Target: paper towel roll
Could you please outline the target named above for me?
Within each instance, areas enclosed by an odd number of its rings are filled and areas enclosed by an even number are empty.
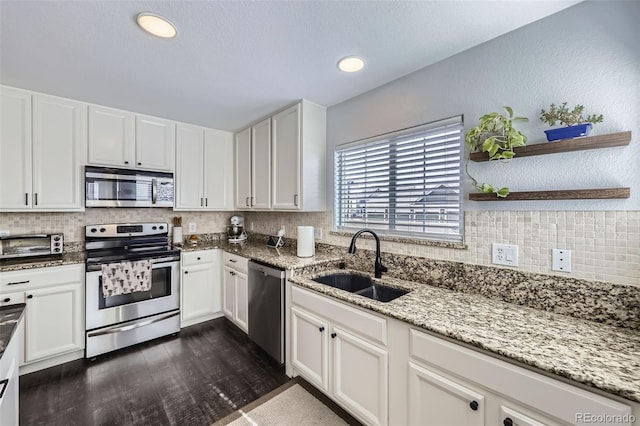
[[[297,226],[297,257],[312,257],[315,255],[314,232],[314,227],[310,226]]]
[[[172,240],[173,244],[182,244],[183,240],[182,227],[178,227],[174,226],[173,229]]]

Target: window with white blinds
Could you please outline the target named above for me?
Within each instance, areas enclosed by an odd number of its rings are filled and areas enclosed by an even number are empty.
[[[422,238],[454,242],[463,242],[463,224],[461,179],[462,131],[463,127],[462,116],[452,118],[365,140],[338,146],[335,152],[335,225],[337,230],[357,230],[365,227],[370,228],[381,234]]]

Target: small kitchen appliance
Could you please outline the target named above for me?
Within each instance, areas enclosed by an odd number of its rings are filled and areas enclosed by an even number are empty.
[[[39,256],[59,255],[63,253],[64,238],[63,234],[34,234],[32,235],[13,235],[0,237],[0,259],[6,259],[26,257]]]
[[[242,243],[247,240],[247,235],[244,229],[244,216],[232,216],[230,219],[230,225],[227,226],[228,242],[234,244]]]

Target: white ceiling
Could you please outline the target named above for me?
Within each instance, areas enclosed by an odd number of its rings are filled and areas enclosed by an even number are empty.
[[[326,106],[331,106],[577,3],[577,0],[560,1],[235,1],[14,1],[0,0],[0,83],[8,85],[225,130],[235,130],[297,99],[304,98]],[[155,12],[171,20],[178,27],[178,37],[171,39],[159,39],[144,32],[135,24],[135,16],[142,11]],[[368,61],[365,70],[356,74],[344,74],[336,68],[337,59],[350,54],[359,55]]]

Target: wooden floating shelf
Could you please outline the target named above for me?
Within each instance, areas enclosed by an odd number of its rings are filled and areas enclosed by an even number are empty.
[[[545,142],[513,149],[516,154],[514,158],[567,152],[615,147],[628,145],[631,140],[631,131],[627,131],[616,133],[561,140],[553,142]],[[489,161],[488,153],[484,152],[476,152],[470,154],[470,160],[478,162]]]
[[[493,193],[475,193],[469,194],[469,199],[475,201],[507,201],[530,200],[562,200],[585,199],[622,199],[630,197],[630,188],[625,187],[623,188],[587,189],[575,190],[563,190],[541,191],[517,192],[511,192],[506,198],[498,197]]]

